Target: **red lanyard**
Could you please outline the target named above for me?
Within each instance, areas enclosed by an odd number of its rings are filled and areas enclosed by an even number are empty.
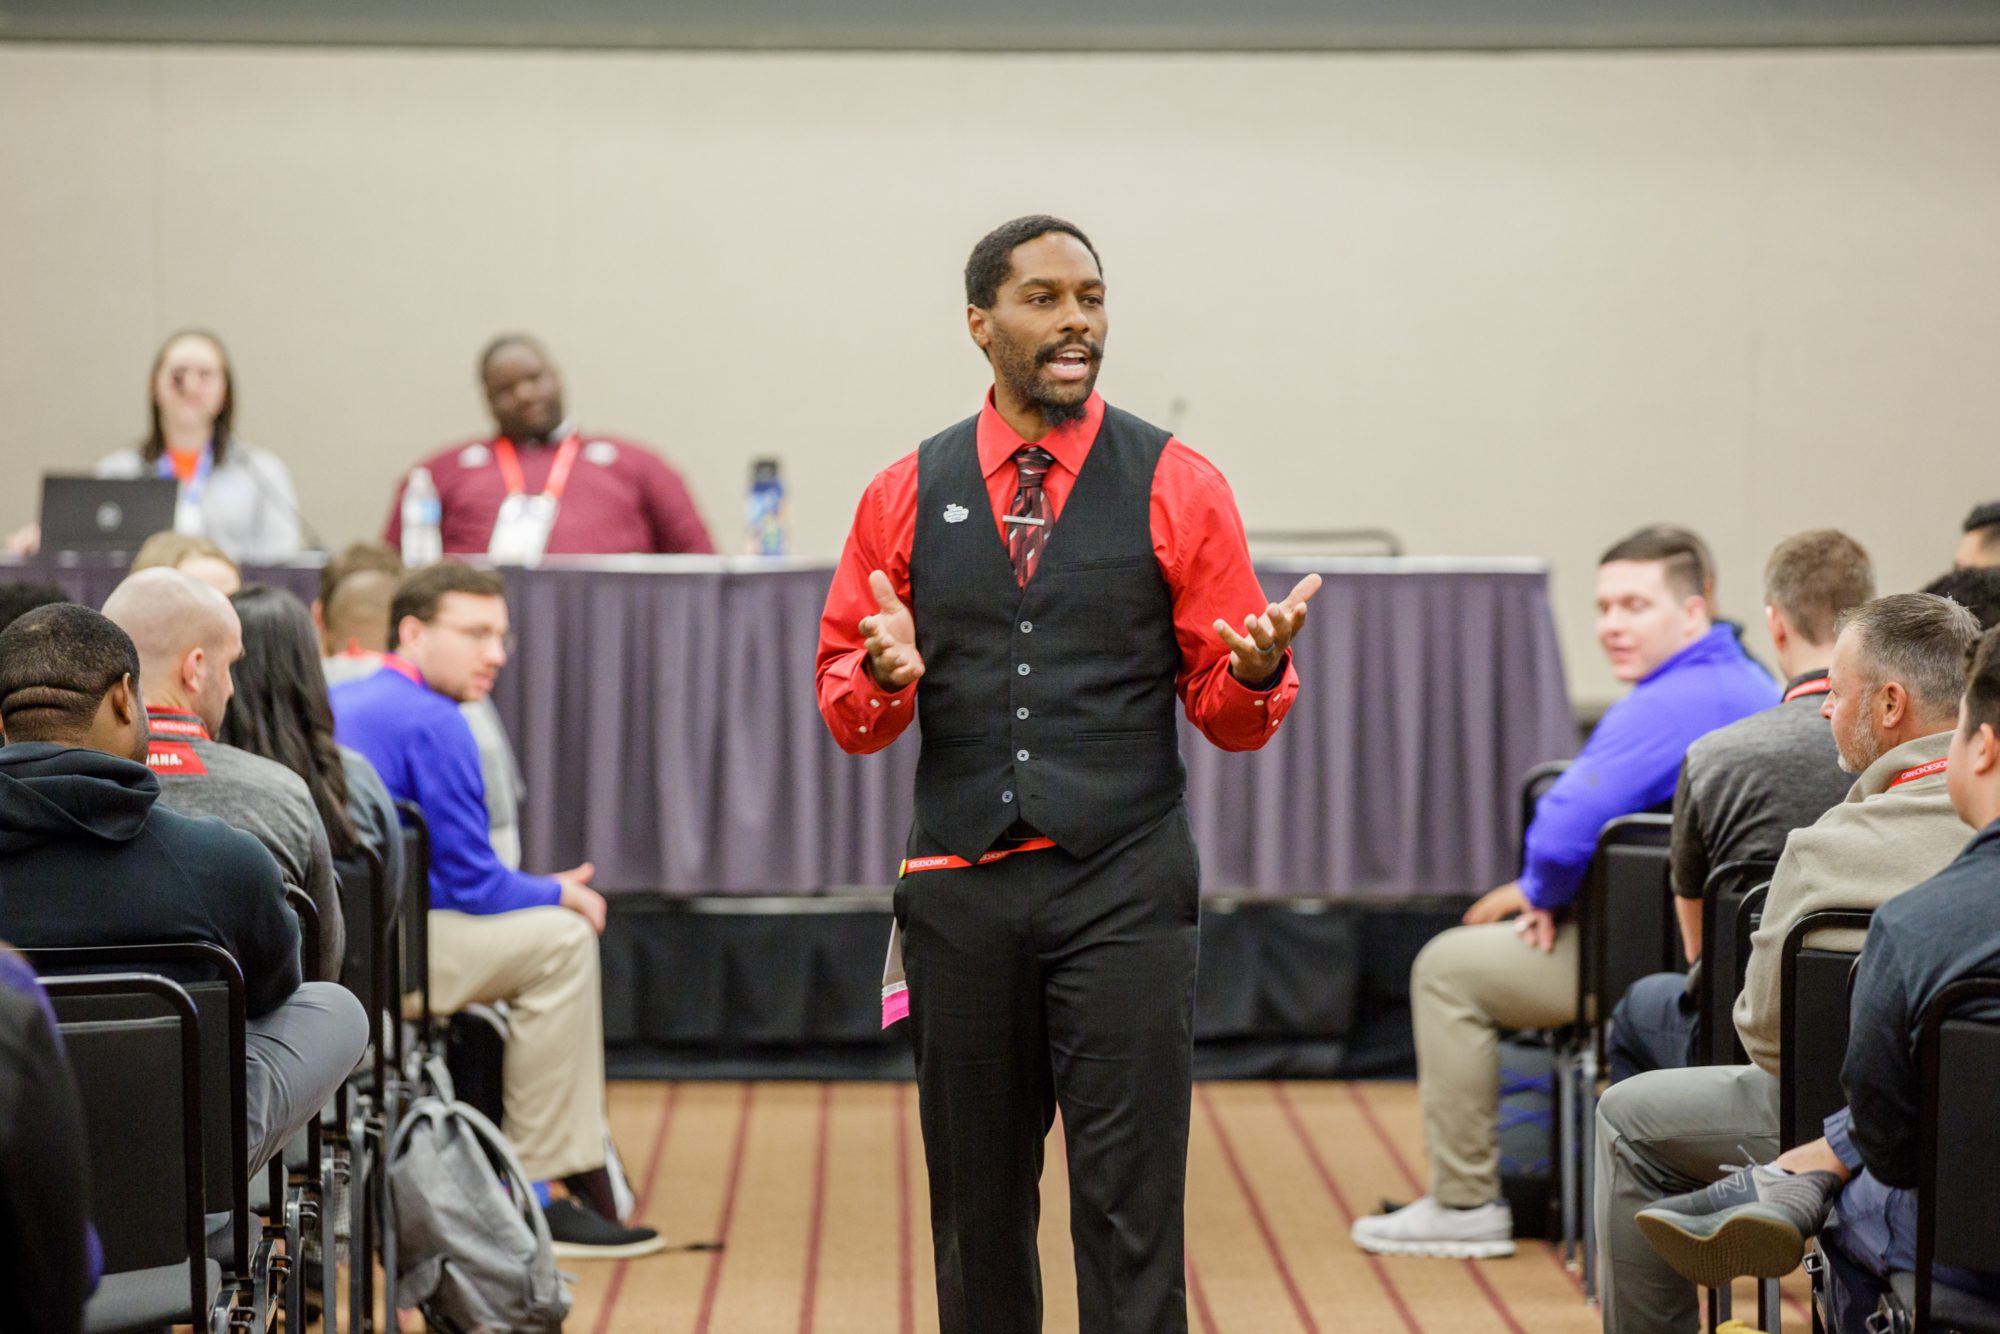
[[[560,501],[577,454],[581,447],[580,436],[573,433],[562,442],[542,493],[552,501]],[[495,440],[494,453],[509,495],[524,494],[525,480],[514,444],[505,437]]]
[[[152,734],[207,741],[211,739],[204,723],[198,716],[176,711],[156,711],[148,710],[149,729]]]
[[[1009,848],[992,850],[983,854],[974,862],[955,855],[939,855],[905,859],[899,870],[899,876],[925,871],[945,869],[959,869],[990,864],[1019,853],[1056,847],[1054,840],[1046,837],[1036,837]]]
[[[393,671],[414,683],[421,685],[426,684],[419,670],[404,658],[392,653],[387,653],[380,656],[381,665],[385,668]]]
[[[1889,783],[1888,787],[1893,788],[1909,782],[1946,771],[1949,760],[1942,758],[1937,760],[1905,770]]]
[[[1802,697],[1827,693],[1831,690],[1830,678],[1822,677],[1817,679],[1801,683],[1785,693],[1782,702],[1788,703]]]

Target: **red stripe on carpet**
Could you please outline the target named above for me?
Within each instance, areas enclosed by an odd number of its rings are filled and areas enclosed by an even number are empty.
[[[635,1201],[634,1216],[637,1221],[644,1219],[669,1133],[680,1090],[678,1083],[666,1085],[660,1118],[649,1150],[644,1173]],[[607,1334],[630,1260],[618,1260],[608,1282],[605,1300],[593,1329],[595,1334]]]
[[[1191,1253],[1183,1253],[1189,1294],[1194,1310],[1198,1326],[1204,1334],[1218,1334],[1218,1327],[1208,1303]]]
[[[1378,1118],[1373,1108],[1362,1095],[1357,1085],[1349,1083],[1348,1088],[1352,1100],[1411,1188],[1417,1191],[1422,1189],[1410,1166]],[[1476,1262],[1468,1259],[1460,1261],[1474,1283],[1479,1287],[1502,1322],[1514,1334],[1526,1334],[1525,1330],[1512,1315],[1510,1309]]]
[[[821,1083],[818,1109],[814,1171],[799,1324],[799,1334],[812,1334],[825,1204],[832,1089],[830,1084]]]
[[[1306,1153],[1323,1187],[1344,1219],[1351,1226],[1357,1216],[1335,1180],[1299,1117],[1295,1107],[1281,1084],[1272,1083],[1271,1089],[1296,1137]],[[1413,1334],[1421,1334],[1421,1326],[1388,1274],[1379,1257],[1369,1252],[1361,1252],[1406,1329]]]
[[[913,1228],[906,1101],[909,1085],[899,1083],[896,1087],[894,1103],[898,1216],[897,1233],[899,1285],[898,1300],[899,1334],[914,1334],[914,1280],[912,1254]]]
[[[740,1178],[756,1086],[747,1082],[744,1086],[737,1130],[725,1181],[724,1197],[717,1225],[716,1251],[712,1254],[693,1334],[707,1334],[723,1268]]]
[[[1259,1200],[1241,1165],[1227,1131],[1215,1110],[1207,1086],[1201,1085],[1197,1089],[1204,1111],[1215,1132],[1226,1163],[1237,1183],[1302,1327],[1310,1334],[1319,1334],[1318,1326],[1306,1304],[1280,1248]]]

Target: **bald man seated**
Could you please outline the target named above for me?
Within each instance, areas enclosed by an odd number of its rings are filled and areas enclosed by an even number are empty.
[[[0,935],[23,948],[208,941],[229,950],[243,971],[246,988],[246,1118],[251,1172],[261,1169],[332,1095],[358,1062],[368,1037],[362,1004],[336,983],[301,982],[298,924],[288,907],[279,866],[257,839],[216,819],[190,817],[160,801],[160,782],[147,767],[148,735],[140,659],[127,635],[95,610],[60,603],[27,613],[0,634],[0,836]]]
[[[151,739],[145,760],[159,777],[162,803],[186,815],[212,815],[258,838],[277,861],[287,884],[303,890],[319,910],[320,936],[318,959],[306,961],[310,977],[338,981],[345,949],[344,921],[327,835],[303,778],[283,765],[214,740],[234,689],[229,667],[244,654],[240,622],[231,601],[214,588],[176,569],[152,568],[133,573],[107,598],[102,613],[129,636],[138,652]]]

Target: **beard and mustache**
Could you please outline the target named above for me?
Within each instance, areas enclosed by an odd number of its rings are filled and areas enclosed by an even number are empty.
[[[1003,381],[1016,398],[1035,407],[1049,427],[1056,427],[1083,419],[1103,360],[1103,342],[1088,338],[1060,339],[1032,348],[998,335],[990,343],[989,356],[997,379]],[[1051,383],[1045,381],[1039,371],[1062,352],[1082,347],[1089,355],[1089,369],[1082,381]]]

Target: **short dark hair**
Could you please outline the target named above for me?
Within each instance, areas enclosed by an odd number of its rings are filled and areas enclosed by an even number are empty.
[[[341,583],[351,575],[365,571],[376,571],[391,574],[399,579],[406,573],[403,561],[395,548],[384,542],[364,540],[352,543],[330,558],[321,569],[319,581],[319,600],[323,609],[331,605],[335,593]]]
[[[70,739],[89,729],[108,690],[129,675],[136,696],[141,663],[133,641],[120,627],[93,609],[67,601],[28,611],[0,633],[0,723],[11,741]]]
[[[532,350],[546,361],[549,355],[544,345],[535,337],[523,332],[506,332],[494,336],[482,347],[477,364],[478,375],[482,382],[492,359],[501,351],[514,346],[524,346]]]
[[[2000,500],[1986,502],[1974,507],[1963,522],[1963,533],[1979,535],[1982,549],[1989,554],[2000,552]]]
[[[66,592],[55,584],[39,581],[0,582],[0,631],[28,612],[43,606],[71,601]]]
[[[1845,613],[1838,621],[1839,632],[1857,631],[1871,689],[1891,679],[1901,683],[1919,709],[1935,717],[1954,713],[1965,683],[1965,663],[1982,630],[1971,612],[1954,601],[1929,593],[1898,593],[1877,598]]]
[[[1983,724],[1989,724],[2000,732],[2000,625],[1987,630],[1976,643],[1970,655],[1964,690],[1965,722],[1967,732],[1974,732]]]
[[[965,290],[968,304],[983,309],[990,309],[997,299],[998,291],[1012,271],[1011,252],[1021,245],[1051,233],[1065,234],[1077,239],[1089,252],[1102,274],[1103,265],[1091,241],[1075,224],[1050,215],[1030,215],[1011,220],[990,232],[975,245],[965,267]]]
[[[1968,567],[1950,571],[1931,582],[1921,591],[1951,599],[1972,612],[1983,628],[1991,628],[2000,623],[2000,567]]]
[[[1875,580],[1870,557],[1857,541],[1836,529],[1818,529],[1796,534],[1781,541],[1769,557],[1764,573],[1765,601],[1784,615],[1794,631],[1810,644],[1831,644],[1839,615],[1875,598]]]
[[[389,648],[398,648],[400,622],[407,617],[414,617],[427,624],[435,618],[445,594],[456,593],[485,597],[505,597],[505,585],[500,575],[493,571],[477,568],[459,561],[445,560],[419,569],[406,576],[398,587],[390,607]]]
[[[1668,586],[1683,597],[1711,596],[1714,583],[1714,565],[1706,543],[1690,530],[1672,525],[1656,524],[1642,528],[1615,543],[1600,556],[1599,566],[1618,561],[1661,562],[1665,567],[1663,573]]]

